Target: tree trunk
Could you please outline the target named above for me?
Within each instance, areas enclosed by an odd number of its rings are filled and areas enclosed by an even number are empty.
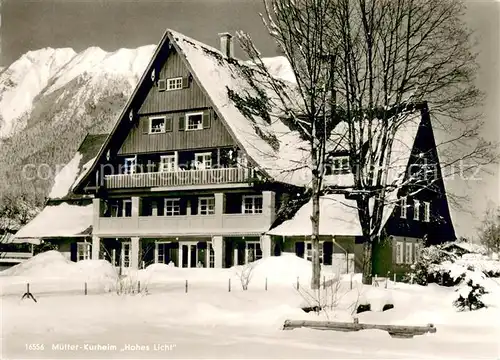
[[[372,250],[373,246],[370,240],[371,239],[365,239],[365,241],[363,247],[363,266],[362,283],[365,284],[370,285],[372,282]]]
[[[312,270],[311,289],[316,290],[320,288],[320,282],[321,276],[320,271],[319,244],[319,219],[320,215],[319,196],[319,191],[315,191],[313,194],[312,213],[311,217],[312,229],[311,241],[312,249]],[[317,181],[312,181],[315,183]]]

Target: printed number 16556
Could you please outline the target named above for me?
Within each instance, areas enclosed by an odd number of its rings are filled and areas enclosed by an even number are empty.
[[[43,351],[44,349],[44,344],[25,344],[26,350],[33,351]]]

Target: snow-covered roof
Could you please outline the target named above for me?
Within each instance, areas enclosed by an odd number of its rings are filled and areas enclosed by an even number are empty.
[[[488,249],[483,245],[464,241],[455,241],[445,244],[444,244],[443,248],[447,249],[451,247],[456,247],[466,251],[468,253],[486,254],[488,253]]]
[[[90,228],[92,224],[92,215],[93,213],[92,204],[80,206],[81,205],[73,205],[65,202],[55,205],[48,205],[30,222],[18,231],[15,235],[16,239],[31,238],[44,238],[67,237],[76,237],[90,234]]]
[[[257,96],[256,91],[248,81],[243,71],[249,68],[249,64],[233,59],[229,59],[218,50],[172,30],[168,30],[174,45],[184,58],[194,77],[205,92],[213,105],[215,110],[226,124],[228,129],[235,139],[260,168],[275,180],[296,185],[307,185],[310,181],[310,172],[305,168],[296,170],[311,161],[307,146],[296,131],[291,131],[289,127],[279,119],[278,114],[272,118],[270,123],[258,115],[253,115],[251,120],[242,113],[235,103],[229,96],[228,91],[233,91],[241,96],[247,95]],[[268,89],[263,88],[269,97],[273,96]],[[259,75],[254,71],[255,76]]]
[[[72,191],[74,187],[87,172],[94,161],[97,154],[101,148],[108,134],[88,134],[82,142],[78,150],[70,162],[65,165],[56,175],[54,180],[54,184],[49,195],[49,199],[63,199],[73,197]]]
[[[356,203],[354,200],[349,200],[345,199],[344,195],[336,194],[320,197],[320,212],[319,235],[356,236],[361,236],[362,232],[359,220]],[[310,217],[312,213],[312,200],[299,209],[292,219],[286,221],[266,233],[270,235],[287,236],[306,236],[311,234],[312,228]]]

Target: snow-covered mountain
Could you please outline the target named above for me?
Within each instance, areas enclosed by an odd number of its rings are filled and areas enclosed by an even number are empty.
[[[25,128],[30,122],[30,118],[38,115],[36,110],[38,104],[45,104],[50,98],[50,103],[59,109],[57,116],[51,120],[56,121],[63,119],[66,123],[68,116],[81,114],[84,104],[89,101],[95,102],[100,98],[119,93],[126,95],[133,89],[154,50],[154,45],[131,49],[122,49],[109,53],[97,47],[92,47],[77,54],[73,49],[67,48],[58,49],[48,48],[29,52],[23,55],[0,74],[0,138],[7,138]]]
[[[28,193],[36,197],[43,199],[51,185],[58,170],[69,161],[87,133],[101,133],[110,131],[118,114],[141,76],[155,49],[154,44],[133,49],[123,49],[113,52],[107,52],[95,46],[78,53],[69,48],[59,49],[47,48],[26,53],[9,66],[0,71],[0,196],[7,193],[23,194]]]

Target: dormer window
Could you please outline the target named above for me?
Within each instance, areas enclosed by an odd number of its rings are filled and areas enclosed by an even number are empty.
[[[164,133],[165,131],[165,117],[153,117],[151,118],[150,119],[150,127],[149,132],[150,134],[159,133]]]
[[[183,78],[181,77],[175,77],[177,78],[172,78],[166,79],[166,90],[169,91],[174,90],[178,90],[183,88]]]

